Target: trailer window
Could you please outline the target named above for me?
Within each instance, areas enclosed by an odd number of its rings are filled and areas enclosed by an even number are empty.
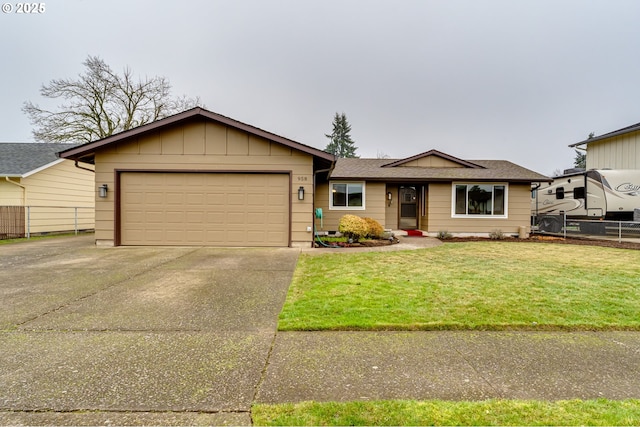
[[[573,191],[573,195],[574,199],[584,199],[585,197],[585,187],[575,187]]]
[[[556,190],[556,199],[564,199],[564,187],[558,187]]]

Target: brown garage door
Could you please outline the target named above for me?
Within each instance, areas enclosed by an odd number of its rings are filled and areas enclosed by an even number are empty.
[[[200,245],[223,246],[289,246],[289,176],[284,174],[208,173],[179,173],[123,172],[120,177],[121,198],[120,245]]]

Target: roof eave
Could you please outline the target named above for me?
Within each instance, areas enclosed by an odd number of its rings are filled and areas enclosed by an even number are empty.
[[[584,140],[580,142],[568,145],[571,148],[576,147],[580,145],[585,145],[590,143],[595,142],[614,137],[622,135],[629,133],[640,131],[640,125],[639,125],[623,129],[602,135]]]
[[[351,176],[347,177],[341,176],[330,176],[329,179],[334,180],[352,180],[376,182],[401,183],[421,183],[419,184],[434,182],[452,182],[456,181],[463,182],[498,182],[521,183],[544,182],[550,182],[554,179],[547,177],[513,178],[505,177],[483,178],[442,177],[426,178],[415,178],[389,177],[385,178],[377,177],[371,177]]]

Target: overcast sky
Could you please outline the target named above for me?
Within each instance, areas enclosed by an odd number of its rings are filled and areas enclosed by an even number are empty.
[[[46,0],[44,14],[15,14],[18,1],[9,1],[14,13],[0,13],[0,142],[32,142],[31,125],[21,109],[25,100],[47,105],[39,93],[40,86],[55,78],[71,78],[85,71],[81,63],[90,55],[99,56],[117,72],[128,65],[136,75],[168,77],[174,94],[200,98],[207,109],[323,150],[335,112],[346,112],[360,157],[388,156],[402,159],[434,148],[463,159],[504,159],[547,175],[572,166],[575,154],[567,145],[586,139],[589,133],[602,134],[640,121],[640,0],[595,0],[447,0],[351,1],[347,0],[227,1]]]

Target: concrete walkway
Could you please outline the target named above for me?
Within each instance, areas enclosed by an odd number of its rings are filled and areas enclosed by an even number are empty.
[[[522,398],[527,399],[613,398],[640,398],[640,332],[277,332],[276,324],[300,250],[292,249],[141,248],[95,248],[89,236],[0,246],[0,425],[250,425],[252,404],[317,400]],[[394,248],[426,247],[437,242],[424,238],[405,238]]]
[[[640,332],[565,333],[561,332],[279,332],[266,375],[257,396],[258,402],[273,403],[305,401],[341,401],[387,399],[413,399],[480,400],[493,398],[555,400],[608,398],[613,399],[640,398]]]
[[[340,247],[332,248],[306,248],[302,249],[302,252],[313,255],[332,253],[337,254],[347,252],[345,253],[364,252],[381,252],[407,250],[411,250],[434,247],[441,245],[442,243],[439,239],[428,237],[412,237],[406,236],[406,232],[396,231],[394,233],[400,243],[385,246],[367,247],[354,247],[344,248]]]

